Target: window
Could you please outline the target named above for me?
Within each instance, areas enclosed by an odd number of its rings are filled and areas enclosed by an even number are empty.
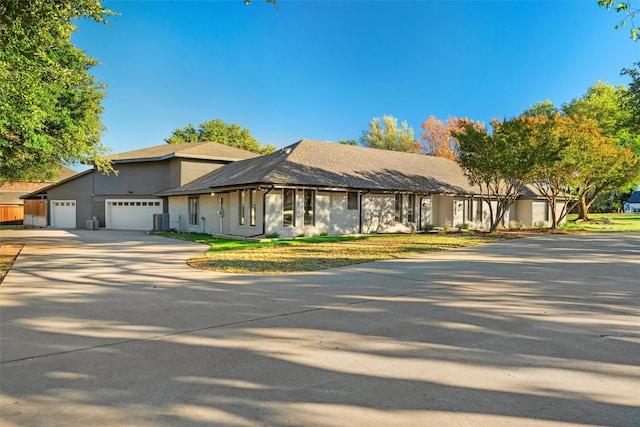
[[[314,225],[315,223],[314,219],[315,201],[315,190],[304,190],[304,225]]]
[[[245,223],[245,199],[244,201],[245,195],[245,191],[243,190],[239,190],[238,193],[238,207],[239,225],[244,225]]]
[[[466,200],[467,207],[466,205],[466,218],[469,222],[473,221],[473,200],[474,199],[470,198]]]
[[[482,199],[477,198],[476,201],[475,206],[476,204],[476,221],[481,222],[483,219],[483,203]]]
[[[415,220],[414,210],[415,208],[415,194],[409,194],[408,197],[407,221],[411,223],[416,221]]]
[[[295,190],[291,189],[283,189],[283,226],[295,226]]]
[[[250,193],[250,197],[249,201],[250,207],[250,225],[255,227],[256,223],[256,190],[251,190]]]
[[[544,215],[546,221],[551,221],[550,206],[548,202],[544,202],[544,206],[545,210]]]
[[[199,196],[189,196],[188,203],[188,216],[190,225],[198,225],[199,214],[198,210],[199,210]]]
[[[402,194],[398,193],[395,194],[394,213],[394,218],[395,222],[402,222],[402,205],[403,199]]]
[[[358,208],[358,193],[356,192],[348,192],[347,197],[347,209],[350,210],[357,210]]]

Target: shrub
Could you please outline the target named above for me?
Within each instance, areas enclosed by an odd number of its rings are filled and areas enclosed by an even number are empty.
[[[275,239],[279,238],[279,233],[275,232],[274,233],[270,233],[265,235],[266,238],[270,238]]]
[[[328,235],[330,234],[326,231],[324,231],[320,233],[319,236],[324,237],[330,236]]]
[[[450,229],[451,227],[451,222],[449,220],[445,220],[444,225],[443,223],[443,228],[445,231]]]
[[[430,223],[426,223],[428,224],[425,224],[424,229],[426,231],[433,231],[435,229],[435,225]]]
[[[525,224],[520,221],[516,220],[513,220],[509,222],[509,229],[518,229],[518,230],[522,229],[526,227]]]

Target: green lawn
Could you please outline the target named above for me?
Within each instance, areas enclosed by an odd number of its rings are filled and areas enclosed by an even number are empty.
[[[621,214],[608,213],[604,214],[589,214],[590,221],[580,222],[575,222],[577,215],[567,215],[567,224],[561,229],[572,231],[603,232],[640,232],[640,214]]]
[[[208,244],[212,247],[202,256],[192,258],[187,262],[194,268],[232,273],[275,274],[312,271],[394,258],[400,258],[430,252],[494,242],[499,239],[494,236],[477,236],[470,234],[449,235],[441,234],[413,234],[315,237],[261,242],[225,239],[191,234],[156,233],[164,236]]]

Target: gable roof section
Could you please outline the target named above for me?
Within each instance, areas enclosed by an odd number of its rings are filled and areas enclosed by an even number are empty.
[[[631,195],[627,201],[625,202],[628,203],[640,203],[640,191],[633,191]]]
[[[302,140],[297,143],[268,155],[232,163],[186,185],[159,193],[161,195],[194,194],[207,192],[216,189],[253,185],[307,186],[313,187],[355,189],[377,191],[405,191],[441,194],[477,194],[479,189],[470,185],[460,166],[455,162],[447,159],[430,156],[308,140]]]
[[[73,180],[93,172],[93,169],[88,169],[82,172],[78,172],[66,178],[54,183],[48,185],[30,193],[24,195],[19,198],[21,199],[28,199],[47,192],[48,190],[52,188]]]
[[[164,144],[137,150],[112,155],[107,157],[113,162],[118,163],[139,162],[164,160],[176,157],[185,158],[226,160],[233,161],[257,157],[258,154],[226,145],[213,142],[198,142],[194,143],[174,144]]]

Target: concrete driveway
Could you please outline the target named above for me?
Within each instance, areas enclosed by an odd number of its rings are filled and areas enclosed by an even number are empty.
[[[185,266],[185,259],[206,247],[134,232],[33,230],[0,232],[2,240],[28,243],[0,289],[0,425],[5,426],[141,425],[164,426],[325,425],[329,426],[452,425],[557,426],[584,425],[640,426],[640,234],[541,236],[405,259],[289,276],[241,276],[198,271]]]

